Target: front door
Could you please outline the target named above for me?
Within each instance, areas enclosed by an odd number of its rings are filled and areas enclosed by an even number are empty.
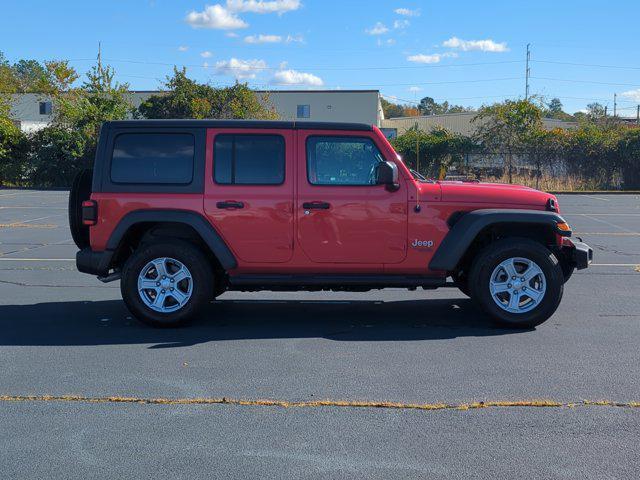
[[[350,135],[340,132],[316,132],[299,130],[296,150],[298,155],[298,192],[295,208],[297,220],[297,240],[302,250],[309,260],[320,263],[344,263],[377,265],[398,263],[404,260],[407,252],[407,189],[402,178],[399,190],[391,191],[383,185],[377,185],[375,177],[376,165],[386,160],[376,144],[375,136],[366,132]]]
[[[240,262],[252,263],[285,263],[292,257],[294,232],[293,211],[293,157],[294,149],[292,130],[266,129],[255,130],[247,129],[209,129],[207,133],[207,178],[205,184],[204,211]]]

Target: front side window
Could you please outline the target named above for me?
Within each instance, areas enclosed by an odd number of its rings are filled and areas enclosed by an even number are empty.
[[[314,185],[376,185],[376,167],[385,160],[372,140],[365,137],[308,137],[307,142],[307,172],[309,182]]]
[[[192,182],[194,166],[194,138],[192,134],[174,133],[126,133],[118,135],[115,139],[111,164],[111,179],[114,183],[137,184],[188,184]]]
[[[283,183],[285,178],[285,142],[283,136],[275,135],[229,134],[222,134],[215,137],[213,166],[214,164],[214,179],[217,184],[279,185]]]

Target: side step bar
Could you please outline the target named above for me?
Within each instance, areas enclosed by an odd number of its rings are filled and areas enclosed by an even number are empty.
[[[446,286],[446,279],[442,277],[412,276],[400,275],[326,275],[322,274],[314,275],[281,275],[243,274],[229,277],[229,283],[232,290],[257,289],[291,289],[295,290],[318,289],[347,289],[351,288],[364,289],[370,289],[394,287],[399,288],[415,288],[420,287],[429,289]]]

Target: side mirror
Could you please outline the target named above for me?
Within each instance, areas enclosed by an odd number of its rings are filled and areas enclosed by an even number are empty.
[[[395,191],[399,189],[399,176],[398,169],[396,164],[391,162],[381,162],[376,168],[376,183],[379,185],[385,185],[389,191]]]

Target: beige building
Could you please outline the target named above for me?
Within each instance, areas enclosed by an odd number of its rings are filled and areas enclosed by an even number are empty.
[[[473,118],[477,115],[477,111],[469,112],[425,116],[411,117],[401,117],[381,120],[381,126],[388,138],[393,138],[404,133],[409,129],[417,125],[419,129],[427,132],[432,130],[437,127],[442,127],[454,133],[469,136],[473,135],[481,121],[473,122]],[[577,127],[577,123],[545,118],[543,121],[544,126],[549,129],[561,128],[565,129]]]
[[[365,123],[380,126],[383,116],[380,100],[379,90],[273,90],[271,91],[256,91],[260,95],[264,95],[275,109],[282,120],[308,121],[347,122]],[[13,94],[11,115],[23,131],[28,132],[34,131],[44,127],[52,121],[53,115],[53,104],[50,98],[42,94]],[[163,94],[158,91],[130,91],[130,102],[136,107],[152,95]]]

